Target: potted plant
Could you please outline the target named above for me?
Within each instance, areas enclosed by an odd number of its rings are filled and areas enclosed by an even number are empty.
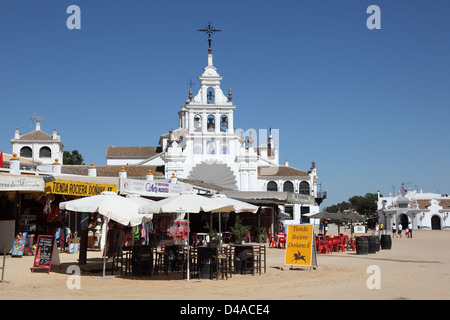
[[[208,235],[209,235],[209,239],[208,246],[217,246],[220,240],[220,236],[216,230],[211,228],[209,225],[209,223],[206,223],[204,227],[205,227],[205,229],[209,230]]]
[[[251,226],[247,226],[242,224],[241,219],[239,216],[236,216],[236,220],[235,225],[230,227],[231,231],[235,238],[235,242],[238,243],[240,242],[243,243],[246,241],[244,240],[247,234],[251,229]]]
[[[266,227],[259,227],[261,228],[257,228],[257,234],[259,242],[260,243],[266,243],[267,241],[267,231]]]

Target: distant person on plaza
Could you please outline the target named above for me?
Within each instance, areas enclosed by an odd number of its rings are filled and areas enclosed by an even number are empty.
[[[409,233],[409,237],[412,238],[412,225],[410,222],[408,225]]]
[[[393,223],[392,228],[392,233],[393,237],[396,237],[396,228],[395,223]]]
[[[409,228],[407,227],[406,226],[405,233],[406,238],[409,238]]]
[[[401,232],[402,234],[402,225],[401,222],[398,226],[398,235],[400,239],[402,237]]]
[[[323,225],[322,220],[319,225],[319,233],[320,235],[323,231]]]
[[[379,235],[379,226],[378,222],[376,222],[375,229],[375,235]]]

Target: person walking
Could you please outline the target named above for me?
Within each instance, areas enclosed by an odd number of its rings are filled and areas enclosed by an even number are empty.
[[[402,229],[403,227],[401,223],[398,225],[398,235],[400,239],[402,237],[401,232],[402,234]]]
[[[396,231],[396,227],[395,223],[393,223],[392,228],[392,236],[393,238],[397,236]]]
[[[409,237],[412,238],[412,226],[411,221],[408,225],[409,233]]]

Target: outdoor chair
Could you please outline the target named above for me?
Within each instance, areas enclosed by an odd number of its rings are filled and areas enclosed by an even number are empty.
[[[116,252],[113,254],[113,258],[112,265],[111,274],[114,275],[116,271],[120,271],[121,276],[122,275],[126,265],[126,258],[124,259],[125,258],[127,253],[122,251],[123,252]]]
[[[247,240],[248,238],[248,242],[254,242],[252,241],[253,239],[251,231],[248,231],[247,235],[246,236]]]
[[[228,274],[231,273],[231,270],[229,262],[229,252],[228,254],[229,249],[226,247],[217,248],[216,254],[213,257],[213,265],[211,269],[211,273],[210,277],[213,278],[219,279],[219,276],[220,278],[228,280]],[[215,272],[215,278],[214,275],[214,270]]]
[[[279,232],[281,233],[278,233],[279,238],[278,241],[278,248],[279,248],[283,247],[281,248],[285,249],[286,241],[286,234],[282,233],[284,232]]]
[[[255,267],[255,249],[253,246],[251,252],[249,252],[245,254],[244,269],[244,274],[247,274],[249,270],[251,274],[254,275]]]
[[[164,274],[168,275],[169,263],[169,253],[163,249],[161,250],[163,251],[156,251],[156,258],[154,274],[158,275],[159,271],[162,270],[164,271]]]
[[[189,270],[190,278],[200,278],[199,268],[198,261],[198,247],[199,246],[195,245],[190,247],[189,252]],[[183,272],[183,279],[187,279],[187,266],[186,262],[187,258],[187,248],[183,248],[184,261]]]
[[[224,233],[223,237],[224,241],[224,243],[230,243],[231,241],[232,236],[232,232],[227,232],[229,233]]]
[[[330,251],[331,251],[327,241],[323,240],[319,240],[318,243],[317,249],[319,254],[321,254],[323,249],[324,251],[325,249],[325,253],[330,253]]]
[[[260,248],[260,257],[259,255],[260,263],[260,275],[261,273],[262,266],[264,269],[264,273],[266,273],[266,257],[267,259],[266,251],[266,247],[265,245],[261,245]]]
[[[278,244],[278,242],[277,237],[271,233],[270,234],[269,241],[269,245],[271,248],[275,247],[273,246]]]

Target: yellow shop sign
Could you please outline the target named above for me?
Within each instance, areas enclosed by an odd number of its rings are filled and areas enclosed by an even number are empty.
[[[108,191],[117,192],[118,188],[117,185],[113,185],[92,183],[88,183],[73,181],[56,180],[51,182],[46,183],[45,188],[46,193],[59,194],[79,196],[92,196],[97,195],[104,191]]]
[[[315,248],[313,251],[314,243],[314,238],[313,225],[305,224],[300,225],[288,225],[287,240],[286,247],[285,260],[285,264],[288,265],[309,266],[316,265],[315,256]]]

